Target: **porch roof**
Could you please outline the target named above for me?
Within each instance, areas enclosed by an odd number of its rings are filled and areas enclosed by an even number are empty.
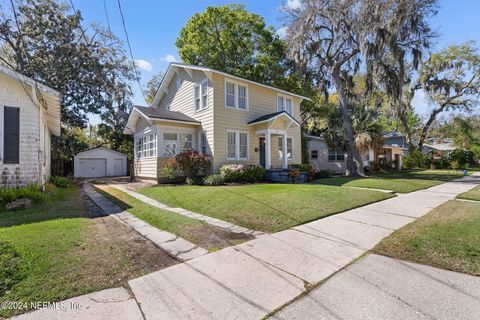
[[[199,125],[202,123],[180,112],[160,110],[159,108],[138,106],[133,106],[133,107],[129,115],[127,123],[124,130],[124,134],[132,134],[136,131],[132,129],[134,128],[136,123],[140,117],[142,117],[149,122],[150,126],[156,120],[175,123],[195,125]]]
[[[300,123],[288,113],[285,111],[279,111],[277,112],[265,115],[248,122],[248,125],[252,125],[257,124],[264,122],[270,121],[280,117],[285,116],[292,120],[293,121],[298,125],[300,125]]]

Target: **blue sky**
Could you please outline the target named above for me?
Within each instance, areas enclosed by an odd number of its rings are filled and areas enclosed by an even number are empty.
[[[134,57],[138,62],[142,85],[146,83],[154,73],[165,70],[169,62],[179,60],[175,41],[182,27],[193,14],[203,11],[207,6],[234,3],[240,3],[245,5],[247,10],[260,15],[264,17],[267,24],[272,26],[277,30],[282,27],[281,14],[278,8],[285,2],[281,0],[255,0],[229,2],[225,1],[183,0],[170,1],[138,0],[121,0],[123,10]],[[433,27],[441,34],[435,49],[442,48],[450,44],[463,42],[469,40],[475,40],[480,46],[480,20],[478,16],[480,9],[480,0],[440,0],[440,7],[439,12],[432,22]],[[107,25],[106,16],[102,0],[72,0],[76,8],[82,12],[85,24],[95,22]],[[123,39],[125,38],[118,7],[117,0],[105,0],[111,28],[113,32]],[[414,105],[419,113],[423,114],[428,108],[427,104],[420,94],[414,99]],[[135,94],[134,99],[135,104],[145,105],[138,84],[133,84]],[[287,0],[288,4],[294,6],[298,4],[298,0]],[[0,0],[1,4],[8,5],[8,0]]]

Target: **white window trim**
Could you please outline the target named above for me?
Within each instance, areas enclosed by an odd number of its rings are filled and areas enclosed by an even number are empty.
[[[204,155],[208,155],[208,141],[207,132],[205,130],[201,130],[199,135],[198,152],[202,153],[202,136],[205,135],[205,143],[206,141],[205,151]]]
[[[294,106],[294,102],[293,97],[286,95],[278,93],[277,92],[277,97],[276,101],[277,107],[277,112],[281,111],[285,111],[288,113],[288,112],[286,109],[286,99],[290,99],[291,100],[291,104],[292,112],[288,114],[293,117],[294,117],[294,111],[295,107]],[[279,109],[279,105],[278,102],[279,98],[282,98],[283,100],[284,105],[283,108],[285,109],[281,110]]]
[[[193,103],[194,111],[196,112],[200,112],[207,109],[208,108],[209,94],[209,80],[210,79],[206,78],[202,80],[197,84],[193,87]],[[197,111],[195,101],[195,91],[196,87],[200,87],[199,88],[200,107]],[[205,84],[206,82],[207,88],[207,101],[206,105],[204,105],[203,100],[202,89],[202,85]]]
[[[249,153],[250,141],[249,133],[248,131],[234,130],[227,129],[226,132],[226,159],[229,160],[249,160]],[[235,133],[235,156],[234,158],[228,157],[228,133]],[[245,158],[241,158],[240,155],[240,133],[243,133],[247,135],[247,157]]]
[[[158,155],[158,149],[159,143],[158,133],[154,131],[149,131],[136,136],[135,135],[134,146],[134,158],[137,159],[141,159],[156,158]],[[155,135],[155,139],[154,143],[155,147],[154,149],[149,149],[148,148],[149,154],[151,150],[155,150],[155,151],[153,156],[143,156],[143,153],[148,149],[143,149],[143,147],[142,146],[142,152],[141,150],[142,156],[138,157],[138,149],[137,151],[138,145],[138,140],[139,140],[151,135]],[[143,146],[146,143],[142,143]]]
[[[290,157],[287,157],[287,161],[293,160],[294,156],[294,141],[292,137],[287,136],[287,144],[286,142],[287,152],[288,150],[288,141],[290,138],[291,142],[291,150]],[[280,156],[279,157],[280,160],[283,160],[283,150],[278,150],[281,151],[282,151],[282,155]],[[278,137],[278,138],[283,140],[283,137],[281,136]],[[283,141],[282,142],[282,147],[283,145]]]
[[[229,109],[233,109],[245,112],[249,112],[249,88],[247,83],[242,82],[228,78],[224,78],[224,93],[225,107]],[[235,88],[234,103],[235,107],[229,106],[227,106],[227,82],[234,84]],[[238,87],[239,85],[244,86],[246,89],[246,109],[239,108],[239,92]]]
[[[328,148],[327,150],[327,161],[330,162],[344,162],[346,159],[345,153],[342,153],[342,151],[337,148],[332,148],[335,152],[335,160],[331,160],[329,159],[330,155],[330,152]],[[338,155],[342,155],[343,154],[344,158],[343,160],[338,160]]]

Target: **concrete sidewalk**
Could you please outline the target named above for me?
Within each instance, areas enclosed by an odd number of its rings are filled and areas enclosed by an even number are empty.
[[[185,262],[130,281],[129,285],[146,319],[260,319],[304,293],[310,285],[316,284],[337,272],[362,255],[391,233],[458,195],[471,189],[480,183],[480,176],[463,177],[463,178],[424,190],[410,193],[335,215],[273,234],[265,235],[257,239]]]
[[[358,262],[336,274],[320,286],[282,310],[271,318],[278,319],[385,319],[397,320],[422,319],[480,319],[480,277],[445,270],[377,255],[369,254]]]
[[[470,190],[480,182],[480,177],[465,177],[425,190],[410,193],[335,215],[296,227],[292,229],[269,235],[229,248],[132,280],[129,284],[147,319],[259,319],[292,300],[305,291],[308,286],[318,283],[341,269],[376,245],[381,240],[389,234],[451,199],[460,193]]]

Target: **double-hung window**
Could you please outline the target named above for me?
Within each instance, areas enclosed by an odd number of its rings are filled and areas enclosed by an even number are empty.
[[[208,79],[203,79],[198,85],[194,86],[194,103],[195,111],[198,111],[206,109],[208,105]]]
[[[337,148],[332,148],[328,150],[328,161],[333,162],[340,161],[344,161],[345,159],[345,155],[343,151]]]
[[[235,82],[229,80],[225,80],[225,106],[229,108],[233,108],[245,111],[249,110],[248,109],[248,86]]]
[[[228,130],[227,133],[227,160],[248,160],[248,154],[249,140],[247,132],[237,131],[232,131]]]
[[[162,157],[175,157],[178,153],[179,149],[178,138],[178,134],[176,133],[170,133],[164,132],[163,135],[162,147],[162,151],[161,153]]]
[[[204,131],[202,131],[200,135],[200,153],[204,155],[208,154],[207,153],[207,139],[206,132]]]
[[[310,153],[310,158],[313,160],[317,160],[318,158],[318,150],[311,150]]]
[[[277,111],[285,111],[291,115],[293,115],[293,106],[292,99],[284,96],[278,95],[277,98]]]
[[[293,143],[292,138],[287,137],[287,159],[292,159],[293,157]],[[278,146],[279,158],[282,159],[283,159],[283,139],[284,138],[280,137],[278,139]]]

